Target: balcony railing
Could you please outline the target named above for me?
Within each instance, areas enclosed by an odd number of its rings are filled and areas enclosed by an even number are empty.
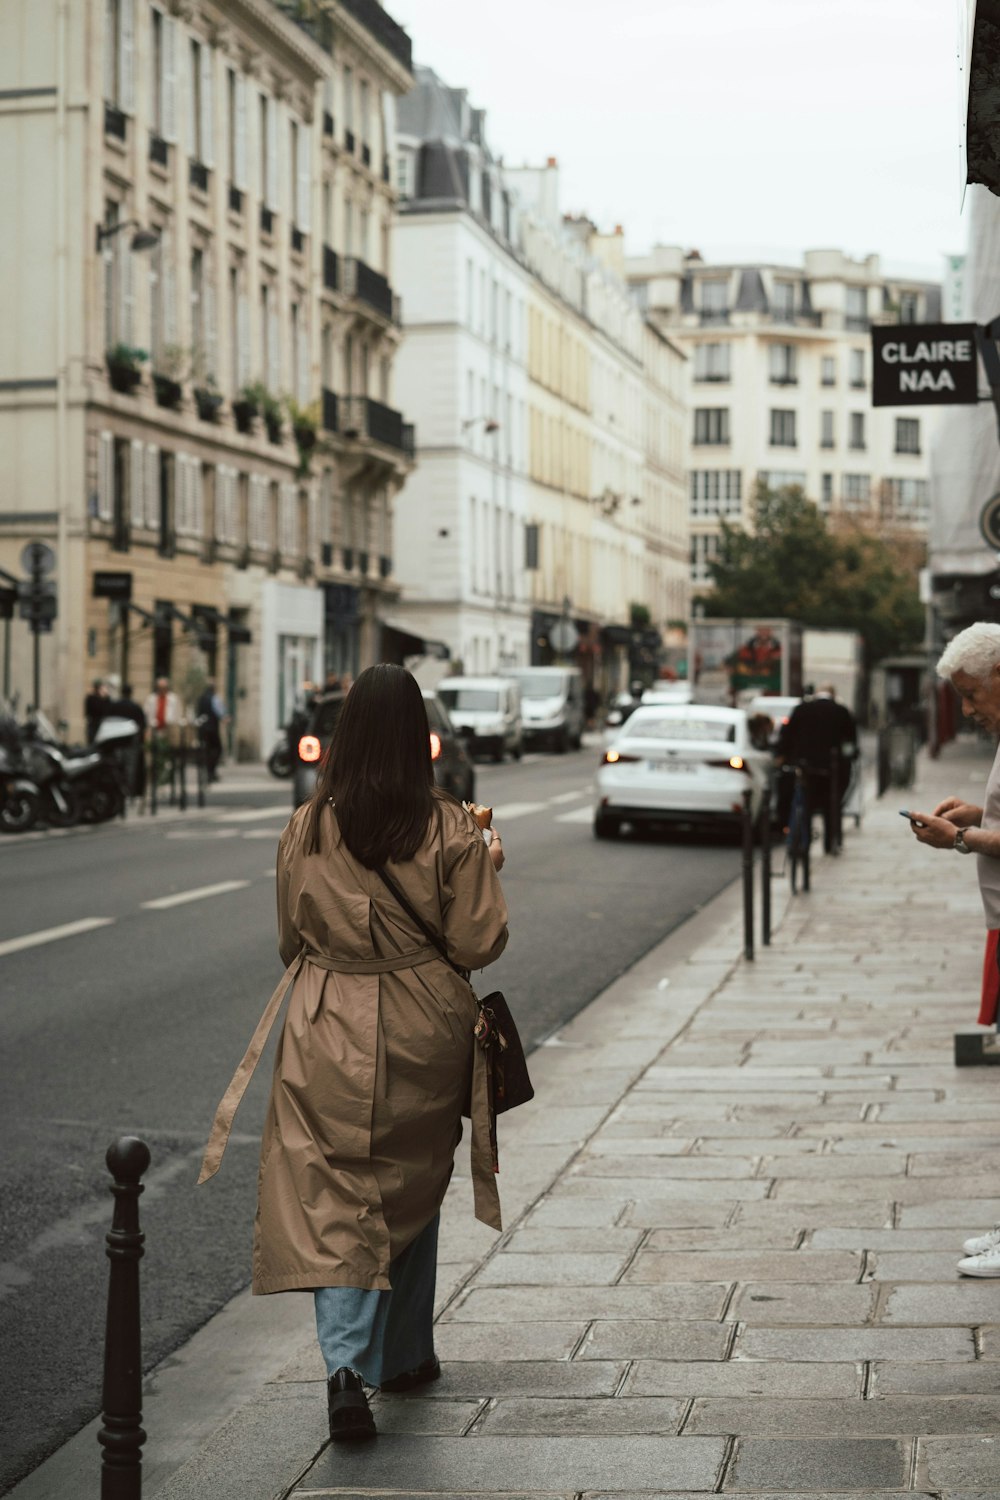
[[[127,133],[127,118],[124,112],[109,102],[105,102],[104,109],[104,133],[125,142]]]
[[[400,27],[376,0],[340,0],[346,10],[362,23],[381,46],[406,69],[412,72],[412,41],[407,32]]]
[[[870,327],[870,318],[866,315],[860,315],[846,314],[844,322],[845,329],[851,331],[867,331]]]
[[[717,326],[729,324],[730,315],[728,309],[699,309],[699,321],[702,326]]]
[[[326,290],[335,292],[339,290],[339,258],[336,252],[328,245],[323,246],[323,285]]]
[[[400,318],[400,304],[387,279],[357,257],[349,257],[344,260],[343,290],[347,294],[365,303],[386,318],[398,322]]]
[[[400,412],[369,397],[337,397],[338,429],[343,436],[369,439],[395,449],[412,458],[415,452],[415,434],[413,424],[405,423]]]

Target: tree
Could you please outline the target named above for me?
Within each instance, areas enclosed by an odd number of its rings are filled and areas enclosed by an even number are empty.
[[[924,619],[916,579],[922,548],[890,546],[877,532],[862,523],[839,521],[833,526],[797,485],[774,490],[759,486],[754,500],[754,531],[748,532],[723,522],[719,554],[708,566],[716,588],[701,598],[706,615],[721,617],[786,617],[812,628],[851,630],[863,636],[867,669],[885,656],[915,648],[923,637]]]

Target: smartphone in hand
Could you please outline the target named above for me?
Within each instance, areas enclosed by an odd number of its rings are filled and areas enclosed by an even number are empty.
[[[899,812],[899,815],[902,816],[912,822],[914,827],[922,828],[927,825],[917,820],[912,819],[910,811],[902,808]]]

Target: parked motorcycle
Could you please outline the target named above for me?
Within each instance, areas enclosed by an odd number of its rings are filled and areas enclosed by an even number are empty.
[[[9,720],[0,721],[0,831],[7,833],[27,832],[38,821],[41,811],[41,797],[37,787],[25,773],[16,723]]]
[[[268,758],[267,767],[270,773],[278,779],[287,779],[292,776],[294,769],[294,762],[287,731],[283,731],[277,743]]]
[[[138,734],[138,727],[129,720],[104,720],[93,747],[68,746],[62,743],[53,727],[43,714],[35,713],[21,732],[24,761],[28,773],[40,789],[42,818],[52,826],[69,827],[80,821],[100,823],[121,813],[129,786],[118,752],[123,743],[132,743]]]

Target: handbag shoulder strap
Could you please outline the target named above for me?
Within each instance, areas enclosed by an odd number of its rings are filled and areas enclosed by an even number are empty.
[[[375,872],[387,887],[398,903],[451,967],[464,978],[467,972],[451,961],[443,937],[434,930],[418,913],[397,884],[383,867],[376,867]]]

